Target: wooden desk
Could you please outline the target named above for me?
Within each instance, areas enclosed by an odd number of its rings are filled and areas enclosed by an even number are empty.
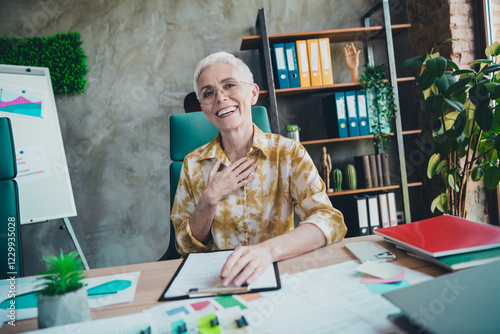
[[[128,272],[141,271],[135,297],[133,303],[114,305],[90,310],[92,319],[99,319],[137,313],[161,303],[157,301],[182,260],[172,260],[168,261],[156,262],[88,270],[87,277],[93,277],[124,273]],[[425,273],[435,277],[445,273],[445,270],[428,262],[416,259],[408,256],[385,241],[379,236],[372,235],[368,236],[345,239],[338,243],[327,246],[295,258],[279,262],[279,268],[280,274],[301,272],[310,269],[323,267],[355,259],[344,246],[344,243],[366,240],[376,241],[397,255],[397,261],[392,263]],[[15,327],[4,324],[1,331],[5,333],[17,333],[38,329],[36,319],[16,321]]]

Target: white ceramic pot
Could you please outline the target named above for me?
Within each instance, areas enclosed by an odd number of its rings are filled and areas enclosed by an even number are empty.
[[[68,293],[64,295],[52,296],[38,296],[38,323],[39,329],[78,322],[91,321],[87,292],[85,288],[82,288],[76,291]]]
[[[291,138],[296,140],[300,142],[299,133],[299,131],[293,131],[291,132],[287,132],[288,136],[288,138]]]

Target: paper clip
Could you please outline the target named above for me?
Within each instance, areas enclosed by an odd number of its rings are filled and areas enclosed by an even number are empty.
[[[374,254],[376,258],[380,259],[384,259],[388,262],[391,262],[396,260],[396,255],[389,251],[383,251],[385,252],[376,253]]]

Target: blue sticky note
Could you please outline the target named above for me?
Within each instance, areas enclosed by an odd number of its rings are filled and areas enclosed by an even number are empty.
[[[392,283],[365,283],[366,287],[370,290],[372,294],[381,294],[385,293],[405,287],[410,286],[412,285],[406,280],[408,279],[404,279],[400,282]]]
[[[170,310],[166,311],[167,315],[170,316],[171,316],[178,313],[183,312],[186,314],[189,314],[189,311],[183,306]]]

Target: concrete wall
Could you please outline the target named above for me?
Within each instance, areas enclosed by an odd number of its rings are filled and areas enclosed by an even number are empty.
[[[239,52],[242,36],[255,34],[254,26],[258,9],[262,7],[266,10],[270,33],[296,32],[359,26],[359,17],[374,4],[375,0],[268,0],[202,1],[130,0],[126,1],[108,0],[17,0],[3,5],[0,11],[0,35],[20,37],[29,36],[48,36],[59,32],[80,31],[90,70],[85,94],[74,96],[56,96],[56,100],[78,214],[71,221],[91,268],[156,261],[167,248],[169,236],[169,115],[183,112],[183,99],[192,89],[192,73],[197,61],[212,52],[222,50],[235,53],[249,63],[255,73],[259,70],[258,52],[254,51]],[[29,225],[22,228],[26,273],[33,274],[46,268],[40,263],[42,257],[57,253],[60,247],[66,252],[75,249],[66,231],[58,229],[62,221],[50,221],[44,224]],[[340,51],[336,51],[340,72],[336,73],[337,82],[350,81]],[[262,76],[256,75],[257,82],[262,84]]]

